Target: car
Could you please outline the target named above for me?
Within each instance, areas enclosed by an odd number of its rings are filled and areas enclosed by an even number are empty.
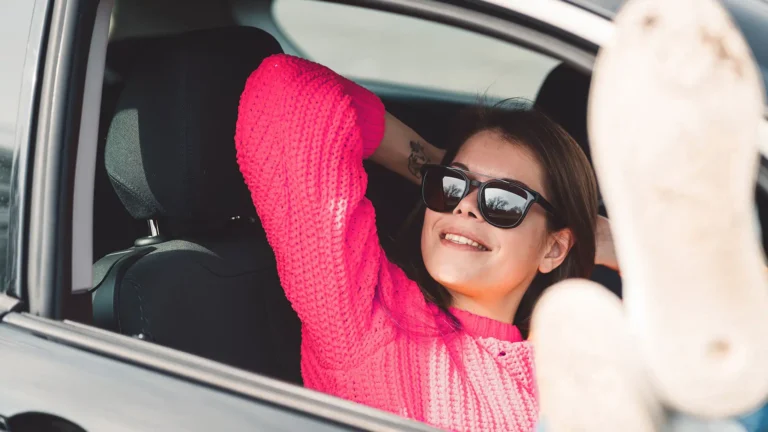
[[[272,255],[235,163],[233,138],[238,98],[248,74],[267,56],[281,51],[318,61],[363,84],[381,97],[387,108],[437,146],[451,145],[451,118],[480,100],[526,97],[563,125],[589,154],[586,111],[590,75],[598,49],[611,39],[612,19],[622,2],[614,0],[407,0],[200,0],[4,0],[0,5],[0,48],[0,271],[3,283],[0,298],[0,386],[0,428],[14,431],[135,430],[433,430],[429,426],[300,387],[300,324],[281,290]],[[365,163],[370,179],[368,195],[375,207],[382,245],[392,254],[399,231],[419,197],[416,187],[379,167]],[[768,16],[768,3],[761,0],[723,1],[749,43],[768,85]],[[762,226],[768,217],[768,159],[762,157],[755,200]],[[598,269],[593,277],[620,295],[620,277],[606,269]],[[768,156],[768,108],[761,151]]]

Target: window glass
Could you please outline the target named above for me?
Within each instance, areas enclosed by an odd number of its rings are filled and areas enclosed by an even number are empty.
[[[486,95],[492,99],[514,97],[522,97],[533,100],[547,73],[557,65],[558,61],[544,55],[489,37],[454,27],[396,14],[352,6],[312,0],[274,0],[273,14],[279,28],[305,57],[330,67],[337,72],[351,78],[371,82],[386,83],[439,91],[447,94]]]
[[[31,95],[22,95],[21,90],[27,46],[35,1],[29,0],[1,0],[0,5],[0,66],[0,125],[0,282],[0,291],[5,289],[6,270],[11,193],[11,175],[13,168],[13,159],[17,141],[16,136],[21,132],[17,130],[17,119],[19,115],[19,104],[22,97],[31,97]]]

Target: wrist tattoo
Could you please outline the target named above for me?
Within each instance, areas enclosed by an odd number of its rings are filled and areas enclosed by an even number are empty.
[[[410,141],[410,145],[411,151],[410,155],[408,159],[408,168],[411,174],[418,178],[421,178],[421,167],[425,164],[429,163],[430,161],[424,152],[424,146],[417,141]]]

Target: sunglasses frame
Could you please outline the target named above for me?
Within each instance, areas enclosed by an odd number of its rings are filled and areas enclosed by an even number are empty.
[[[477,174],[458,168],[449,166],[434,164],[424,164],[420,170],[422,178],[421,192],[423,205],[432,210],[429,206],[425,194],[425,180],[429,170],[437,168],[444,169],[456,174],[463,178],[467,185],[462,195],[457,202],[460,203],[474,188],[478,188],[477,203],[481,215],[486,222],[495,227],[503,229],[511,229],[520,225],[524,220],[533,204],[537,203],[546,211],[556,217],[558,216],[554,206],[550,203],[539,193],[518,182],[501,179],[493,179],[483,182],[469,178],[468,173]],[[518,221],[511,225],[498,224],[490,221],[486,214],[486,206],[483,202],[484,191],[489,185],[502,184],[513,186],[522,189],[527,195],[524,210]],[[440,213],[448,213],[454,211],[456,207],[452,209]]]

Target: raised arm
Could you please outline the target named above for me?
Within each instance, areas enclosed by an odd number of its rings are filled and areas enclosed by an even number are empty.
[[[361,161],[375,151],[384,137],[385,119],[384,106],[375,95],[324,67],[305,60],[283,55],[267,58],[248,80],[241,98],[236,133],[237,156],[239,165],[275,255],[281,282],[288,298],[302,321],[304,341],[333,368],[354,357],[360,346],[359,341],[371,324],[374,295],[384,258],[377,236],[373,206],[364,196],[368,180]]]
[[[445,151],[430,144],[411,128],[387,112],[386,117],[386,130],[380,146],[373,154],[370,159],[375,162],[404,177],[415,183],[420,184],[421,180],[420,167],[426,163],[440,163],[444,155]]]

